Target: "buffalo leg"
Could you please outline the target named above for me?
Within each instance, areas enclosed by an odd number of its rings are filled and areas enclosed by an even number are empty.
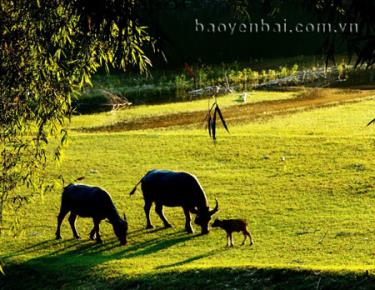
[[[228,232],[227,234],[227,247],[231,246],[230,245],[230,236]]]
[[[229,234],[230,240],[230,246],[233,247],[234,246],[232,233]]]
[[[96,235],[96,242],[98,243],[102,243],[101,236],[100,238],[99,228],[100,220],[98,219],[94,219],[94,228]]]
[[[187,232],[188,233],[192,233],[194,232],[192,228],[191,222],[191,218],[189,209],[187,208],[183,208],[186,219],[185,225],[185,229]]]
[[[74,238],[76,239],[80,239],[80,238],[77,232],[75,225],[75,223],[77,215],[72,213],[71,213],[68,220],[69,220],[70,225],[73,233]]]
[[[95,225],[92,230],[90,232],[89,236],[90,240],[94,240],[95,238],[95,236],[96,230]]]
[[[169,228],[172,227],[169,223],[164,215],[163,210],[163,208],[161,204],[157,203],[155,207],[155,210],[157,214],[158,214],[162,221],[163,221],[164,225],[165,228]]]
[[[151,222],[150,217],[150,211],[152,203],[153,202],[145,201],[144,211],[145,211],[146,218],[147,222],[146,229],[150,229],[154,228]]]
[[[57,218],[57,229],[55,235],[57,240],[62,239],[60,232],[60,230],[62,222],[66,215],[69,211],[63,206],[61,206],[60,212]]]

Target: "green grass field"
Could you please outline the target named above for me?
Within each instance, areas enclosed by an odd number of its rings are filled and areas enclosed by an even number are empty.
[[[230,134],[219,128],[218,143],[214,145],[203,128],[172,128],[110,133],[85,133],[73,131],[61,167],[51,169],[51,178],[63,174],[68,181],[85,175],[84,183],[102,186],[110,192],[118,209],[126,212],[129,224],[128,245],[120,248],[109,224],[103,222],[101,227],[104,243],[99,246],[88,240],[92,220],[78,219],[77,228],[83,238],[80,242],[73,239],[67,220],[62,224],[63,241],[54,241],[54,234],[61,193],[58,189],[52,194],[30,204],[22,219],[23,229],[16,238],[0,238],[0,251],[6,275],[0,278],[0,285],[7,289],[109,289],[113,288],[150,289],[264,289],[371,289],[375,282],[375,161],[373,157],[375,144],[375,128],[365,126],[374,116],[375,97],[371,100],[280,116],[244,123],[229,124]],[[247,218],[255,243],[254,247],[240,246],[242,236],[235,233],[235,248],[225,248],[225,233],[215,228],[206,236],[184,234],[184,214],[180,208],[165,208],[165,214],[175,228],[163,230],[162,223],[153,211],[151,216],[156,230],[146,230],[142,196],[140,191],[130,198],[128,194],[145,172],[154,168],[190,171],[198,177],[212,206],[217,197],[220,209],[216,216],[222,218]],[[80,128],[110,123],[119,118],[137,118],[142,115],[195,110],[208,101],[197,101],[203,103],[150,106],[145,106],[115,113],[73,117],[72,128]],[[233,96],[222,100],[224,106],[230,106]],[[291,96],[275,93],[274,99]]]

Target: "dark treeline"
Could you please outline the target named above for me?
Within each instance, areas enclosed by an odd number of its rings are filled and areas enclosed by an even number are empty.
[[[187,62],[216,63],[238,61],[247,61],[262,58],[271,58],[301,55],[321,54],[324,35],[317,33],[291,33],[277,32],[278,27],[274,23],[280,23],[282,30],[286,19],[288,29],[298,23],[316,23],[317,19],[302,7],[296,7],[290,4],[284,6],[277,15],[269,15],[262,13],[262,8],[258,7],[253,17],[240,17],[225,6],[220,6],[213,9],[211,7],[189,8],[183,9],[167,8],[155,10],[149,19],[153,34],[158,36],[160,46],[165,53],[170,66],[177,66]],[[269,30],[276,29],[276,32],[266,32],[261,30],[267,30],[267,24],[271,25]],[[248,28],[246,32],[239,32],[239,25]],[[253,23],[253,32],[250,32],[250,23]],[[256,32],[255,22],[258,26],[258,32]],[[266,24],[261,25],[262,18]]]
[[[246,61],[261,58],[283,57],[301,55],[324,54],[327,62],[334,62],[334,56],[345,52],[359,64],[374,64],[374,58],[375,39],[374,32],[375,27],[374,19],[371,15],[375,8],[375,2],[371,0],[356,1],[352,0],[258,0],[253,1],[239,0],[212,0],[198,1],[176,0],[172,1],[162,0],[151,1],[145,0],[140,2],[138,13],[140,21],[149,27],[152,35],[158,40],[158,44],[167,57],[169,66],[178,66],[186,62],[215,63],[237,61]],[[237,30],[233,33],[229,32],[228,24],[238,24],[260,23],[261,19],[270,24],[279,23],[283,25],[285,18],[287,23],[287,33],[272,32],[242,33]],[[343,24],[348,23],[343,32],[331,33],[313,32],[305,33],[289,33],[289,29],[294,29],[296,23],[332,24],[332,30],[338,27],[339,23]],[[354,33],[349,31],[350,23],[358,24],[358,31]],[[209,31],[211,22],[217,27],[215,32]],[[160,58],[154,57],[154,63],[161,64]],[[196,26],[196,20],[205,27],[203,33],[201,25]],[[217,30],[221,22],[221,33]],[[222,29],[225,24],[227,29]]]

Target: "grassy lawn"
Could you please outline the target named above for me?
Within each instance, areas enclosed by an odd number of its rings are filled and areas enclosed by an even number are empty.
[[[129,223],[128,245],[120,248],[109,225],[103,222],[101,228],[104,244],[96,245],[87,239],[92,221],[80,218],[77,224],[83,240],[74,241],[66,219],[62,225],[63,241],[54,241],[54,234],[60,198],[60,190],[32,204],[23,217],[24,229],[17,238],[0,240],[0,252],[5,264],[6,275],[3,279],[5,288],[51,288],[77,289],[134,288],[216,289],[253,288],[309,289],[370,288],[374,285],[375,269],[375,170],[374,148],[375,140],[375,128],[364,125],[374,117],[375,99],[362,102],[274,117],[249,123],[229,124],[232,132],[228,135],[220,128],[218,143],[214,146],[203,129],[185,128],[143,130],[113,133],[88,133],[73,132],[61,167],[51,169],[51,177],[63,174],[67,180],[86,175],[85,183],[102,186],[110,192],[119,210],[126,212]],[[165,208],[165,212],[174,229],[161,229],[162,223],[153,211],[151,217],[157,229],[146,231],[142,196],[139,190],[130,198],[128,193],[146,171],[153,168],[165,168],[192,172],[198,177],[212,206],[217,196],[220,209],[216,216],[222,218],[247,218],[255,241],[254,247],[239,246],[243,236],[235,235],[235,248],[225,248],[225,232],[215,229],[205,236],[184,234],[183,229],[184,220],[182,209]],[[74,117],[72,127],[79,128],[113,122],[119,119],[201,109],[208,101],[141,107],[114,113]],[[223,106],[231,106],[236,96],[226,96],[218,101]],[[294,94],[286,93],[280,97],[291,98]]]

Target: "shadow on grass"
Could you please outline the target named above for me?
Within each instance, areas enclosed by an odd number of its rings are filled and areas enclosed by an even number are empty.
[[[61,252],[67,252],[71,249],[76,249],[71,252],[82,252],[87,251],[87,253],[93,253],[102,252],[108,250],[113,249],[119,246],[119,241],[113,237],[105,240],[103,244],[98,244],[94,241],[83,238],[79,240],[73,238],[58,240],[52,239],[28,246],[21,249],[8,254],[2,256],[3,259],[7,259],[23,255],[31,254],[36,253],[43,251],[48,251],[49,255],[55,255]],[[151,230],[138,229],[129,233],[128,239],[132,239],[139,236],[146,235],[149,233],[155,233],[165,229],[162,227]],[[163,237],[167,237],[171,235],[175,235],[182,234],[182,231],[166,234],[162,234],[165,236],[155,239],[148,240],[145,244],[154,242],[158,241],[163,242]],[[54,249],[55,247],[59,247],[59,249]],[[140,247],[145,245],[142,244]],[[191,238],[192,236],[188,236]]]
[[[84,255],[101,254],[115,258],[127,257],[127,258],[146,255],[168,248],[174,245],[191,239],[198,235],[188,235],[181,231],[174,231],[174,232],[164,234],[156,238],[152,238],[141,242],[132,242],[132,241],[125,246],[120,246],[118,240],[114,237],[107,239],[103,243],[99,243],[86,239],[79,240],[73,239],[69,239],[57,240],[53,239],[41,242],[27,247],[2,257],[4,259],[6,259],[28,254],[41,253],[43,258],[61,255]],[[112,250],[117,250],[115,253],[106,255],[104,252]],[[141,234],[138,233],[134,236],[130,233],[130,239]],[[161,229],[157,229],[148,232],[155,233]],[[45,250],[46,255],[42,255]],[[146,230],[143,234],[147,234]]]
[[[0,275],[0,289],[111,289],[235,289],[375,289],[375,275],[366,273],[337,273],[281,268],[253,268],[249,267],[233,268],[208,268],[187,270],[175,269],[177,267],[187,265],[195,261],[215,255],[223,249],[215,249],[208,252],[199,254],[171,264],[162,265],[156,268],[154,272],[129,276],[122,274],[111,275],[111,269],[107,269],[109,273],[101,271],[100,265],[117,259],[125,260],[137,257],[142,257],[147,261],[149,255],[169,248],[192,239],[197,235],[187,235],[182,231],[163,234],[162,236],[139,242],[130,242],[126,247],[119,247],[119,242],[114,238],[108,240],[101,245],[89,240],[65,240],[61,241],[49,240],[30,246],[12,254],[9,258],[21,255],[37,253],[39,257],[20,263],[12,264],[12,259],[6,260],[5,276]],[[125,261],[122,266],[131,268],[132,264]]]
[[[277,269],[235,268],[213,268],[211,269],[198,269],[183,271],[172,271],[150,276],[145,276],[135,279],[112,282],[114,288],[161,289],[255,289],[352,289],[374,289],[375,281],[375,277],[366,275],[356,275],[352,273],[341,274],[325,273],[313,271],[302,271],[290,269]]]
[[[147,255],[149,255],[187,241],[193,239],[197,235],[189,235],[182,231],[174,231],[174,232],[161,235],[161,236],[138,242],[131,241],[125,246],[120,246],[119,241],[115,238],[108,239],[103,244],[98,244],[90,240],[48,240],[25,248],[6,256],[2,256],[6,265],[5,270],[6,276],[0,276],[0,289],[18,289],[22,288],[33,289],[56,288],[56,283],[61,286],[72,282],[83,277],[87,277],[96,272],[92,269],[101,264],[118,259],[129,259],[137,257],[143,257],[147,260]],[[38,257],[20,263],[12,264],[13,259],[26,255],[34,255]],[[26,282],[21,277],[28,277]],[[139,235],[138,231],[135,235]]]
[[[176,267],[185,265],[200,259],[208,257],[218,252],[217,250],[213,250],[206,253],[195,256],[189,258],[175,263],[164,265],[162,265],[155,268],[157,269],[162,269]]]
[[[5,289],[44,289],[75,289],[79,288],[86,289],[197,289],[280,289],[290,290],[307,289],[374,289],[375,281],[375,276],[366,273],[360,274],[350,273],[337,273],[290,269],[250,268],[219,268],[186,270],[182,271],[174,270],[166,272],[155,273],[136,276],[129,276],[105,277],[105,275],[89,275],[81,272],[77,275],[69,276],[64,271],[58,272],[52,272],[38,271],[36,267],[29,267],[32,265],[20,265],[18,266],[11,266],[8,270],[11,274],[0,280],[0,288]],[[174,265],[178,266],[200,258],[197,256]]]

